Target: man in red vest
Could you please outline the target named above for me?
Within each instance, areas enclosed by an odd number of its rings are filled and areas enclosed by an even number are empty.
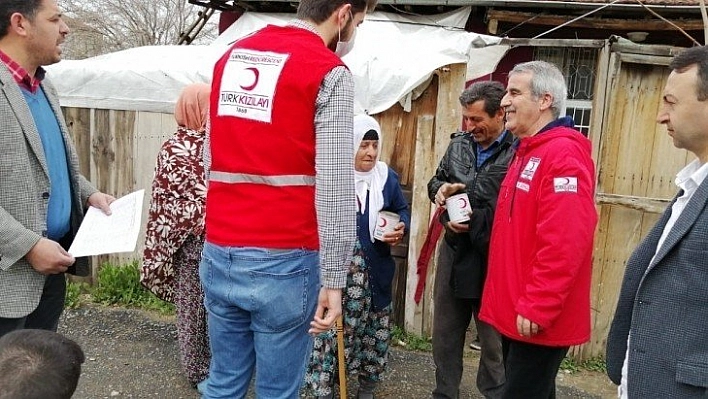
[[[341,312],[341,289],[344,285],[355,238],[355,219],[352,144],[354,94],[353,77],[340,58],[353,44],[356,29],[377,0],[300,0],[296,19],[283,27],[270,25],[236,42],[215,65],[210,106],[211,168],[209,172],[206,219],[206,241],[199,271],[204,288],[212,355],[209,378],[203,388],[204,398],[244,398],[255,369],[256,397],[279,398],[297,398],[312,343],[311,335],[330,329]]]

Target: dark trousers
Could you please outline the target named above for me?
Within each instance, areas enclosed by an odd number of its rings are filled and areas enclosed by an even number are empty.
[[[561,363],[570,347],[554,347],[532,344],[518,341],[502,336],[502,341],[506,374],[506,381],[503,399],[554,399],[556,390],[555,379]]]
[[[14,330],[27,329],[41,329],[55,331],[57,330],[59,319],[63,311],[66,292],[66,279],[65,274],[61,273],[47,276],[40,301],[37,308],[25,317],[15,318],[0,318],[0,337]]]
[[[502,354],[501,336],[493,327],[477,319],[479,308],[479,299],[462,299],[454,296],[450,283],[454,251],[444,240],[441,244],[435,279],[434,294],[433,345],[433,356],[436,367],[436,386],[432,394],[434,399],[458,398],[463,369],[463,357],[466,331],[473,316],[474,317],[480,340],[481,350],[479,368],[476,381],[478,390],[487,398],[500,398],[504,382],[504,370]]]
[[[473,313],[476,329],[480,344],[480,358],[476,381],[477,389],[483,394],[486,399],[497,399],[502,397],[505,381],[505,370],[503,360],[502,338],[500,333],[492,326],[478,319],[481,304],[481,300],[477,299],[474,304]]]

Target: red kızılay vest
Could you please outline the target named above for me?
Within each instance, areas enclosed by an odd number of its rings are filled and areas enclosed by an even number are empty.
[[[324,76],[336,66],[345,65],[325,44],[320,36],[308,30],[291,26],[281,27],[270,25],[238,41],[215,63],[210,104],[210,136],[211,160],[206,209],[206,240],[217,245],[243,247],[320,249],[314,198],[315,190],[315,102]]]

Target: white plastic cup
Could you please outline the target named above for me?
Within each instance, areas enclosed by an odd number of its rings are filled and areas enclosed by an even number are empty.
[[[383,241],[383,234],[394,231],[396,226],[400,220],[400,216],[395,213],[387,211],[379,211],[377,218],[376,226],[374,230],[374,238],[378,240]]]
[[[469,214],[471,212],[471,208],[468,196],[465,192],[451,196],[446,199],[446,208],[451,222],[459,223],[467,221],[470,219]]]

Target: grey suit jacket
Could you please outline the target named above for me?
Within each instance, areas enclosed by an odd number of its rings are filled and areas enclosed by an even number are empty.
[[[46,232],[47,211],[50,185],[47,165],[40,137],[25,98],[6,66],[0,62],[0,165],[0,318],[17,318],[26,316],[37,307],[46,277],[36,272],[24,257]],[[42,85],[61,127],[67,156],[72,192],[71,230],[73,234],[77,230],[83,216],[83,208],[89,196],[97,191],[79,172],[77,154],[70,140],[54,87],[46,79]],[[89,267],[87,259],[76,259],[75,274],[88,275]]]
[[[629,398],[708,398],[708,206],[708,178],[698,188],[671,230],[652,263],[659,239],[671,213],[671,205],[628,260],[618,303],[607,341],[607,360],[608,374],[613,382],[619,385],[621,378],[621,369],[627,348],[627,337],[631,328],[631,340],[629,350],[628,384]]]

